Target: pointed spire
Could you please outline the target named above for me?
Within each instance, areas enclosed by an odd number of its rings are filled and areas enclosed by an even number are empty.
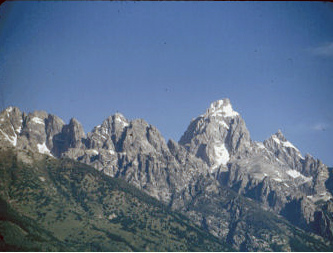
[[[129,124],[128,120],[125,117],[125,116],[117,111],[117,113],[115,113],[112,117],[114,122],[117,122],[115,123],[120,124],[124,126],[128,126]]]
[[[230,117],[234,117],[240,115],[235,111],[234,111],[231,104],[229,99],[227,98],[223,98],[225,99],[218,100],[212,103],[211,103],[210,107],[206,110],[206,112],[203,116],[209,117],[210,116],[215,116]]]
[[[69,125],[81,125],[81,124],[78,120],[73,117],[70,119]]]
[[[82,140],[80,139],[86,137],[86,135],[83,128],[82,124],[77,120],[73,117],[74,118],[71,118],[69,123],[65,129],[67,128],[69,130],[67,130],[70,134],[75,140],[76,141],[74,142]]]
[[[286,140],[286,139],[281,130],[279,128],[276,134],[275,132],[275,136],[280,140],[285,142]]]

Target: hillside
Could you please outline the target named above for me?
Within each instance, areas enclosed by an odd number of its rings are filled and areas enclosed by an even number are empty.
[[[231,247],[195,226],[188,219],[181,215],[173,212],[156,200],[120,179],[111,178],[86,165],[81,164],[68,159],[59,160],[39,155],[35,156],[26,152],[0,149],[0,181],[1,215],[0,229],[1,239],[0,249],[12,251],[123,251],[232,251]]]

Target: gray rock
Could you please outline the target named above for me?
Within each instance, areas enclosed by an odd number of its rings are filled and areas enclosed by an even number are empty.
[[[286,140],[286,139],[280,130],[275,134],[273,135],[268,139],[263,142],[264,146],[275,155],[277,159],[284,162],[292,168],[298,171],[301,171],[301,167],[302,167],[301,161],[304,159],[301,154],[299,150],[290,142]]]
[[[21,133],[22,129],[22,124],[23,120],[21,111],[16,107],[10,107],[0,113],[0,142],[2,146],[17,146],[18,144],[18,137]]]
[[[192,121],[183,135],[180,139],[179,143],[185,147],[190,152],[201,158],[209,165],[212,172],[220,166],[225,166],[232,156],[243,155],[248,152],[250,145],[250,136],[243,120],[239,114],[233,110],[229,99],[223,99],[212,103],[205,113]]]
[[[193,120],[179,141],[189,152],[205,161],[220,183],[227,186],[241,194],[262,203],[265,207],[277,213],[284,214],[288,218],[284,211],[294,201],[302,200],[299,205],[298,212],[299,218],[303,221],[304,227],[308,227],[313,221],[314,213],[321,209],[314,203],[319,200],[328,201],[332,196],[325,187],[325,183],[329,177],[327,167],[319,161],[307,156],[304,158],[296,147],[286,139],[280,130],[262,143],[251,141],[249,133],[240,115],[233,111],[228,99],[213,102],[206,113]]]
[[[68,125],[63,125],[62,130],[58,134],[53,136],[53,147],[52,152],[58,157],[62,157],[60,156],[67,155],[68,157],[68,153],[73,152],[76,154],[78,150],[82,150],[86,149],[84,144],[86,135],[82,126],[76,119],[72,118],[69,123]],[[80,154],[83,152],[79,152]]]
[[[65,124],[62,119],[54,115],[49,114],[45,121],[46,142],[47,148],[48,146],[50,150],[53,150],[54,142],[53,144],[54,136],[58,134],[62,131],[62,129]]]
[[[18,108],[9,108],[0,113],[0,146],[14,146],[19,149],[28,149],[57,157],[69,157],[93,166],[110,176],[123,179],[173,208],[185,214],[195,222],[214,235],[233,244],[237,250],[267,251],[272,250],[272,242],[284,250],[292,250],[288,240],[293,230],[278,214],[284,215],[289,221],[305,230],[316,233],[327,238],[332,238],[332,215],[331,194],[333,187],[328,187],[331,178],[327,166],[310,156],[303,158],[300,152],[279,131],[263,143],[252,141],[244,121],[238,113],[233,110],[229,100],[225,99],[212,103],[206,113],[193,120],[178,143],[172,140],[167,143],[157,129],[142,119],[129,120],[119,113],[110,116],[86,135],[81,124],[73,118],[67,126],[59,117],[42,112],[36,112],[27,115],[20,112]],[[262,211],[268,219],[264,226],[269,226],[269,221],[273,224],[268,230],[260,226]],[[284,225],[275,222],[276,218],[281,221]]]

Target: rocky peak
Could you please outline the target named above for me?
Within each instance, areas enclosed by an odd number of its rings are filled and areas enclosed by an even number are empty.
[[[286,142],[287,141],[281,130],[279,129],[277,133],[275,133],[275,136],[281,141]]]
[[[88,135],[89,144],[90,148],[105,148],[115,150],[119,150],[120,141],[124,132],[125,128],[129,126],[129,122],[122,114],[117,112],[116,114],[110,116],[104,120],[102,124],[95,127]]]
[[[64,126],[62,131],[63,133],[64,134],[68,136],[69,142],[69,147],[76,147],[81,144],[82,139],[86,138],[86,136],[83,128],[80,122],[75,119],[76,118],[71,118],[69,124]]]
[[[0,124],[0,128],[1,132],[10,141],[12,145],[18,148],[28,149],[36,151],[46,154],[51,155],[50,150],[53,146],[53,136],[58,133],[62,129],[63,121],[55,116],[49,114],[44,111],[35,111],[29,114],[23,113],[16,107],[9,107],[0,114],[0,123],[2,123],[3,121],[3,125]]]
[[[277,130],[279,131],[277,133],[272,135],[269,139],[265,140],[264,143],[265,147],[267,148],[274,153],[279,157],[279,154],[284,154],[288,156],[292,156],[296,155],[298,160],[300,158],[304,159],[301,154],[299,150],[290,142],[286,139],[281,130]]]
[[[112,118],[115,124],[119,125],[123,127],[125,127],[129,125],[129,121],[120,113],[118,112],[112,116]]]
[[[123,132],[124,132],[125,128],[129,126],[130,124],[129,120],[123,115],[121,113],[117,112],[117,113],[113,115],[106,120],[109,128],[109,132],[112,136],[111,135],[112,141],[113,141],[115,146],[118,147],[119,145],[119,141],[121,140]]]
[[[229,99],[223,99],[213,102],[204,114],[193,120],[181,138],[179,142],[182,145],[189,151],[205,161],[211,168],[211,172],[220,166],[225,166],[233,155],[245,153],[250,147],[250,136],[243,120],[239,114],[233,110]]]
[[[61,132],[63,127],[65,124],[63,120],[56,116],[51,114],[50,113],[45,121],[46,142],[46,144],[49,148],[51,151],[53,148],[53,137]]]
[[[135,119],[130,122],[129,126],[125,129],[123,138],[121,142],[121,151],[126,153],[130,155],[131,154],[137,154],[138,152],[144,154],[154,153],[159,152],[157,153],[162,153],[168,150],[168,148],[164,139],[158,130],[153,126],[148,124],[145,120],[141,119]]]
[[[84,130],[80,122],[75,119],[76,118],[71,118],[71,119],[68,125],[64,125],[62,128],[61,132],[54,136],[53,143],[53,150],[52,150],[55,155],[59,157],[60,156],[71,148],[79,148],[83,146],[83,142],[86,137]]]
[[[18,107],[15,107],[11,106],[7,108],[0,113],[0,118],[3,118],[4,116],[10,118],[10,119],[14,117],[21,116],[22,116],[22,113]]]
[[[210,107],[207,109],[205,114],[201,116],[208,117],[234,117],[240,115],[235,111],[234,111],[231,104],[229,99],[227,98],[224,99],[215,101],[216,102],[211,103]]]
[[[22,115],[21,111],[16,107],[8,107],[7,109],[3,110],[0,114],[0,143],[2,143],[11,146],[16,146],[17,144],[17,138],[20,133],[21,133],[22,129],[22,121],[23,123]]]
[[[301,160],[304,159],[301,154],[299,150],[290,142],[286,139],[282,132],[280,130],[275,134],[274,134],[268,139],[263,142],[264,146],[266,147],[268,151],[272,152],[276,158],[280,161],[284,162],[292,168],[298,170],[296,171],[301,171],[302,165]]]
[[[48,114],[44,111],[34,111],[33,113],[29,113],[27,116],[23,117],[23,122],[22,129],[21,133],[22,137],[20,141],[19,146],[26,148],[32,148],[33,150],[37,150],[41,153],[50,154],[49,150],[46,144],[47,136],[45,132],[45,124],[47,117],[48,119]]]

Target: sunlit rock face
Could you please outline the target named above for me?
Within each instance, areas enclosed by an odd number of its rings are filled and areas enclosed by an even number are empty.
[[[185,147],[190,152],[203,159],[207,163],[212,173],[219,167],[224,166],[225,167],[229,160],[236,155],[242,156],[250,149],[250,136],[244,121],[238,113],[234,111],[230,102],[229,99],[224,99],[213,102],[203,115],[201,115],[192,121],[180,140],[179,143]]]
[[[279,131],[263,142],[253,141],[240,114],[233,109],[229,99],[222,99],[212,103],[205,113],[192,120],[179,142],[171,140],[167,142],[156,128],[142,119],[129,120],[119,112],[110,116],[86,135],[81,124],[74,117],[67,125],[57,116],[39,111],[27,114],[14,107],[10,107],[0,113],[0,146],[29,150],[58,158],[68,157],[90,165],[110,176],[121,178],[175,209],[182,212],[199,225],[205,227],[208,231],[224,240],[229,240],[239,248],[244,244],[248,250],[253,249],[270,250],[270,240],[250,231],[244,232],[244,228],[250,226],[247,220],[239,220],[243,212],[250,209],[247,204],[225,198],[234,192],[254,201],[258,208],[257,212],[263,208],[270,212],[282,215],[295,225],[328,238],[332,238],[332,207],[333,172],[320,161],[309,155],[303,157],[300,151]],[[286,238],[273,233],[280,245],[285,245]],[[204,207],[199,203],[208,203]]]

